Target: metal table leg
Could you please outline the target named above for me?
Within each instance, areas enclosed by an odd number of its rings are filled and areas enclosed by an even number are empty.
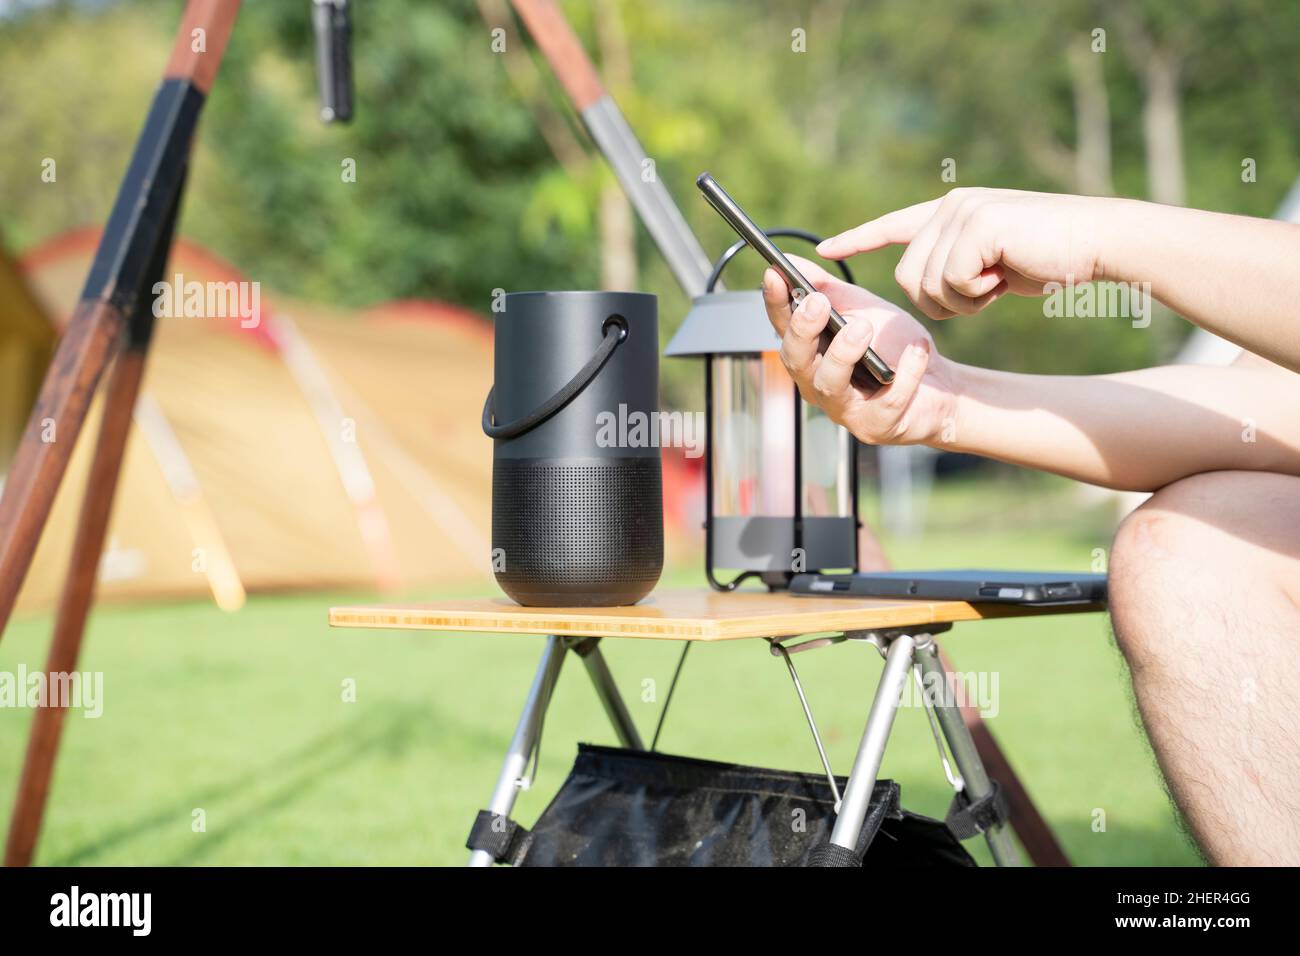
[[[543,716],[548,706],[565,654],[564,638],[556,636],[547,636],[545,648],[487,809],[502,816],[509,816],[518,795],[520,782],[524,779],[529,760],[537,743]],[[485,850],[476,850],[471,853],[468,863],[469,867],[490,867],[493,863],[492,856]]]
[[[963,720],[957,702],[950,698],[947,672],[941,663],[937,645],[933,640],[925,640],[915,648],[914,656],[921,669],[924,688],[930,688],[936,682],[946,690],[933,703],[935,715],[964,784],[964,789],[973,802],[992,793],[992,784],[980,758],[969,729]],[[998,824],[983,832],[996,865],[1001,866],[1021,866],[1022,862],[1019,851],[1006,824]]]
[[[841,806],[832,831],[831,842],[847,849],[856,850],[860,832],[868,810],[885,749],[899,705],[903,688],[911,673],[915,640],[911,634],[903,633],[893,637],[888,646],[885,666],[878,685],[861,742],[842,799]]]
[[[622,745],[626,748],[644,750],[645,746],[632,718],[619,692],[610,670],[599,647],[600,638],[585,638],[570,645],[581,658],[604,709]]]

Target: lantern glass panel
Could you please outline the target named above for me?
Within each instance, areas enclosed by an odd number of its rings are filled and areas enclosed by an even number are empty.
[[[803,503],[802,509],[805,516],[851,517],[855,514],[852,499],[854,458],[852,437],[848,431],[832,422],[820,408],[801,401],[803,419],[801,424]]]
[[[717,356],[711,358],[713,377],[713,415],[710,423],[714,489],[713,505],[716,517],[794,516],[795,389],[776,352]]]

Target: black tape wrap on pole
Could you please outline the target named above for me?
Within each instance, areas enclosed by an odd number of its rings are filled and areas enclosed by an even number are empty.
[[[886,819],[899,816],[900,789],[896,783],[885,781],[877,781],[858,837],[857,846],[851,849],[831,842],[829,838],[815,846],[809,854],[806,866],[821,868],[846,868],[862,867],[867,852]]]
[[[560,411],[584,389],[588,386],[613,354],[619,344],[628,337],[628,325],[621,315],[613,315],[606,319],[603,325],[603,338],[601,344],[590,360],[559,390],[549,399],[533,411],[508,424],[500,425],[495,423],[493,407],[494,387],[489,391],[482,413],[482,430],[489,437],[495,440],[513,439],[533,429]]]
[[[863,857],[853,850],[826,841],[814,848],[809,857],[807,866],[818,868],[861,868],[863,864]]]

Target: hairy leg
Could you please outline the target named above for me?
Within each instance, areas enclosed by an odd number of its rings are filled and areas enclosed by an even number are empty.
[[[1207,858],[1217,865],[1300,864],[1300,479],[1263,473],[1217,472],[1184,479],[1161,490],[1123,522],[1116,538],[1110,565],[1111,611],[1118,643],[1129,664],[1139,711],[1173,796]]]

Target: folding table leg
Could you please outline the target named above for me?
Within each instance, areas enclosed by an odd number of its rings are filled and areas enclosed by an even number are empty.
[[[503,817],[510,816],[530,759],[538,741],[543,717],[548,707],[564,658],[566,647],[563,637],[547,636],[545,648],[487,809]],[[490,867],[494,862],[492,857],[486,850],[476,850],[471,853],[468,863],[469,867]]]
[[[856,850],[861,829],[867,814],[886,746],[899,705],[903,689],[910,675],[916,639],[910,634],[903,633],[893,637],[888,646],[885,666],[878,684],[861,742],[841,800],[841,806],[832,831],[830,842],[850,850]]]
[[[993,785],[976,748],[971,732],[962,717],[959,705],[945,693],[933,702],[934,714],[962,779],[967,796],[974,802],[992,793]],[[923,683],[926,688],[936,685],[948,688],[948,673],[942,662],[937,644],[932,640],[926,640],[915,648],[915,658],[921,669]],[[1019,851],[1008,827],[1001,822],[985,830],[984,835],[997,866],[1020,866],[1022,862]]]
[[[586,638],[572,644],[572,648],[582,660],[604,709],[622,745],[627,749],[645,750],[644,744],[619,691],[599,646],[600,638]]]
[[[1070,860],[1051,827],[1042,815],[1010,761],[977,708],[967,703],[959,703],[958,708],[982,764],[1003,789],[1010,809],[1010,824],[1025,855],[1035,867],[1067,867],[1071,865]],[[945,670],[951,672],[955,670],[952,662],[942,648],[937,648],[937,659]]]

